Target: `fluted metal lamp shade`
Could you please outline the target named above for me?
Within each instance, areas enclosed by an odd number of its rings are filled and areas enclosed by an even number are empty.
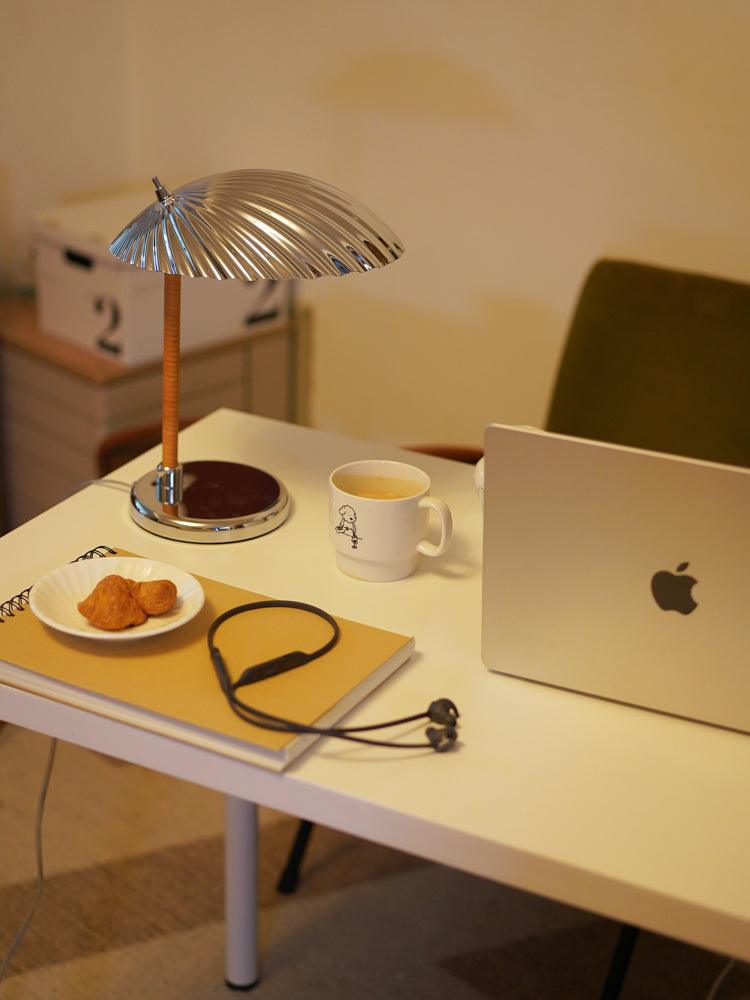
[[[286,488],[270,474],[241,464],[210,461],[179,464],[177,457],[180,281],[182,277],[255,281],[337,277],[379,269],[403,255],[403,244],[391,229],[358,201],[326,183],[293,173],[267,170],[243,170],[212,175],[170,191],[154,178],[157,199],[124,228],[109,247],[119,261],[165,275],[163,438],[163,460],[156,471],[136,481],[131,492],[131,512],[135,520],[149,531],[171,538],[203,542],[235,541],[267,533],[280,525],[288,515],[290,503]]]
[[[260,280],[310,279],[369,271],[395,261],[403,252],[399,238],[368,209],[344,193],[324,183],[297,174],[278,171],[248,170],[218,174],[185,185],[170,193],[155,180],[159,199],[134,219],[114,240],[109,251],[121,261],[147,270],[188,277],[237,278],[249,281]]]

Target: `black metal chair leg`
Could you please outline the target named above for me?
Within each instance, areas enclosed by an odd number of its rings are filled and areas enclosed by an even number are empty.
[[[618,1000],[626,977],[632,955],[639,933],[639,929],[631,925],[623,924],[612,957],[606,980],[600,996],[600,1000]]]
[[[276,887],[281,894],[291,894],[296,890],[299,880],[300,868],[311,832],[313,828],[313,823],[306,820],[301,820],[284,869],[281,874]]]

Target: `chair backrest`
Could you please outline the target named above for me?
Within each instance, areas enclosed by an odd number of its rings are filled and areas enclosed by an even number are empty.
[[[743,466],[750,466],[750,285],[717,278],[624,261],[602,260],[594,265],[580,294],[561,361],[546,425],[549,431]]]

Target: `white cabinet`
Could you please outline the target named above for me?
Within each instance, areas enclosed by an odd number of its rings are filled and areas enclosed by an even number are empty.
[[[7,531],[62,499],[82,481],[98,476],[97,453],[101,444],[113,433],[159,423],[161,411],[161,367],[158,362],[131,368],[94,356],[70,343],[39,331],[32,301],[6,300],[0,310],[0,430],[4,503],[3,529]],[[296,351],[295,322],[291,322],[284,328],[252,335],[184,353],[181,362],[180,405],[182,419],[195,419],[224,406],[290,421],[298,417],[295,355]]]

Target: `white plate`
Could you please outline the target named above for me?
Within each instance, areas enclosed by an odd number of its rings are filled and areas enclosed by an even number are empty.
[[[199,612],[204,602],[204,592],[198,581],[188,573],[171,565],[143,558],[127,557],[112,557],[87,560],[69,564],[51,572],[39,580],[31,589],[29,605],[35,615],[48,626],[71,635],[108,641],[121,641],[144,638],[161,634],[177,628],[187,623]],[[149,616],[143,624],[118,631],[101,630],[90,624],[78,610],[77,604],[87,597],[101,579],[110,574],[116,574],[138,581],[169,579],[177,586],[177,601],[172,610],[159,616]]]

